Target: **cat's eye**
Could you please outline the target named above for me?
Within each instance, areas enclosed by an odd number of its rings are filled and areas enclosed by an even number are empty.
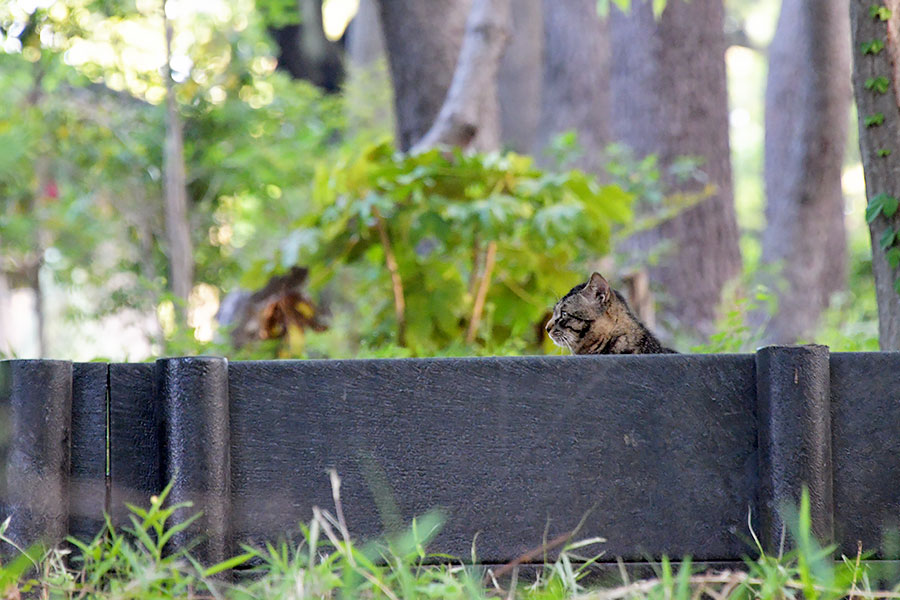
[[[564,311],[560,311],[560,318],[566,318],[570,315]]]

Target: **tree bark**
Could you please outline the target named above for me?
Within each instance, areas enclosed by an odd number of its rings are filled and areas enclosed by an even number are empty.
[[[895,198],[900,197],[900,79],[900,32],[898,28],[900,16],[900,0],[887,0],[882,4],[859,0],[850,0],[852,51],[854,60],[853,87],[859,115],[859,141],[869,203],[883,193]],[[882,350],[900,350],[900,296],[894,288],[898,270],[890,266],[880,242],[887,229],[900,229],[900,211],[889,218],[881,214],[870,223],[870,231],[879,318],[879,344]],[[893,15],[886,21],[870,13],[870,7],[887,7]],[[868,88],[867,83],[883,77],[890,83],[883,91]],[[874,42],[883,46],[876,50],[870,45]]]
[[[649,3],[634,3],[628,16],[614,9],[610,26],[612,52],[611,71],[613,137],[629,145],[640,156],[657,153],[668,191],[699,192],[711,183],[715,190],[712,196],[647,232],[634,236],[624,245],[639,256],[664,242],[672,246],[658,265],[650,268],[650,278],[661,286],[669,300],[660,313],[672,326],[704,336],[711,334],[724,285],[740,273],[741,261],[733,199],[728,134],[728,119],[723,24],[724,12],[722,0],[670,0],[659,21],[653,17]],[[680,183],[667,169],[680,156],[700,157],[703,180]]]
[[[847,133],[847,119],[851,96],[850,85],[849,8],[847,0],[784,0],[777,28],[769,50],[769,70],[766,95],[765,177],[767,226],[763,236],[763,260],[777,269],[780,276],[774,285],[778,299],[778,311],[769,322],[765,337],[766,343],[789,344],[813,334],[821,313],[827,307],[831,294],[845,287],[847,266],[844,203],[841,185],[841,173]]]
[[[506,49],[501,60],[497,80],[501,140],[503,145],[517,152],[528,153],[534,149],[541,109],[542,68],[544,46],[542,4],[541,0],[511,0],[511,27]]]
[[[604,146],[609,142],[610,93],[610,52],[606,20],[598,15],[595,0],[543,0],[544,42],[543,78],[541,100],[541,109],[535,154],[540,157],[556,135],[574,129],[584,153],[579,159],[576,166],[598,173],[602,166]]]
[[[466,25],[465,34],[451,85],[435,121],[423,137],[413,146],[412,151],[422,151],[438,145],[446,145],[466,147],[472,144],[480,150],[493,150],[499,148],[499,111],[496,86],[498,68],[508,35],[510,0],[474,0]],[[485,110],[489,111],[492,115],[485,114]]]
[[[443,104],[452,80],[460,51],[465,24],[470,4],[469,0],[379,0],[380,13],[383,26],[394,93],[395,114],[397,121],[397,144],[402,151],[408,150],[423,137],[433,124]]]
[[[356,131],[363,130],[377,133],[392,133],[396,126],[393,112],[390,74],[388,70],[384,35],[379,12],[374,0],[360,0],[358,12],[351,22],[346,35],[347,43],[347,84],[344,89],[350,128]]]
[[[12,308],[11,293],[6,274],[0,269],[0,358],[12,358],[13,354],[12,339],[12,329],[11,318]]]
[[[166,89],[166,133],[164,159],[164,177],[165,217],[172,293],[186,304],[192,288],[194,264],[188,214],[186,180],[184,157],[183,130],[175,96],[174,82],[171,75],[170,63],[173,32],[171,23],[165,15],[165,0],[163,0],[163,8],[166,43],[166,61],[163,72]]]

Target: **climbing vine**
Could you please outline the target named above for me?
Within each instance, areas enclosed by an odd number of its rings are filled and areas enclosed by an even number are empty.
[[[866,220],[871,225],[881,214],[889,222],[879,241],[879,246],[885,253],[885,258],[892,269],[900,268],[900,233],[890,221],[900,207],[900,201],[897,197],[885,192],[880,192],[871,198],[866,209]],[[888,93],[890,89],[890,79],[885,76],[879,76],[866,79],[864,89],[873,94],[880,95]],[[860,50],[863,55],[876,56],[885,49],[885,42],[881,39],[875,39],[861,44]],[[869,10],[869,16],[886,24],[891,17],[891,11],[888,7],[876,4],[871,6]],[[878,127],[884,123],[885,117],[883,113],[877,112],[865,116],[863,120],[865,127]],[[875,151],[878,158],[885,158],[891,155],[892,151],[888,148],[881,148]],[[900,295],[900,276],[894,282],[894,290]]]

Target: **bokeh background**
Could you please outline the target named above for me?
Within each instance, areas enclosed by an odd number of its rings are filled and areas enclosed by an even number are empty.
[[[821,342],[836,350],[877,350],[878,323],[864,184],[850,82],[851,49],[847,1],[712,0],[635,2],[580,0],[166,0],[0,0],[0,356],[139,361],[159,355],[209,353],[238,358],[401,356],[558,353],[541,332],[554,300],[599,268],[661,337],[683,351],[748,351],[764,343]],[[470,121],[445,136],[433,130],[455,105]]]

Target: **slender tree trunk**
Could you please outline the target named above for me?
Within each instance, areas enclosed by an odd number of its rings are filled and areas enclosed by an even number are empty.
[[[715,190],[712,196],[648,232],[634,236],[625,246],[638,257],[664,242],[671,247],[659,264],[650,269],[651,280],[659,283],[668,299],[661,312],[674,326],[703,335],[711,334],[723,286],[740,273],[741,261],[733,200],[728,133],[728,119],[723,24],[724,12],[722,0],[670,0],[660,20],[654,20],[649,3],[633,3],[629,16],[615,10],[611,16],[612,74],[613,137],[629,145],[639,155],[657,153],[669,191],[699,192],[711,183]],[[701,159],[702,181],[680,182],[667,168],[681,155]]]
[[[543,0],[544,40],[543,78],[540,116],[535,154],[541,156],[556,135],[572,129],[577,133],[579,144],[584,151],[578,162],[579,167],[598,173],[602,165],[602,152],[609,139],[610,93],[610,52],[607,31],[607,21],[598,15],[595,0]]]
[[[166,43],[166,62],[163,75],[166,88],[166,132],[164,162],[165,217],[171,280],[171,289],[175,295],[186,303],[191,292],[193,280],[193,256],[188,211],[182,123],[178,111],[170,65],[171,55],[171,44],[173,35],[172,24],[165,15],[165,0],[163,0],[163,8]]]
[[[393,112],[393,99],[390,75],[388,69],[384,35],[379,12],[374,0],[360,0],[358,12],[349,25],[347,35],[347,76],[348,84],[345,88],[345,98],[350,126],[357,131],[362,130],[380,133],[391,133],[397,128]]]
[[[768,343],[788,344],[813,335],[821,313],[827,307],[831,293],[844,288],[846,280],[846,241],[841,174],[847,131],[846,127],[851,95],[850,86],[849,8],[847,0],[783,0],[778,26],[769,50],[769,71],[766,96],[765,180],[767,199],[767,226],[763,238],[763,260],[778,268],[778,311],[767,326],[766,339]]]
[[[469,8],[469,0],[379,0],[380,13],[383,26],[394,93],[395,113],[397,121],[397,143],[401,150],[409,150],[431,128],[442,106],[453,78]]]
[[[853,66],[853,86],[859,117],[859,141],[869,203],[880,202],[886,197],[900,198],[900,77],[900,32],[898,28],[900,16],[900,0],[887,0],[881,3],[859,0],[850,0]],[[881,241],[886,232],[900,230],[900,211],[888,217],[881,213],[870,222],[870,231],[879,318],[879,343],[882,350],[900,350],[900,295],[895,289],[899,271],[888,263],[886,250],[882,248]],[[892,16],[887,20],[882,20],[881,13],[871,14],[870,8],[888,8]],[[889,248],[896,248],[896,240]]]
[[[29,284],[34,300],[34,311],[36,322],[37,358],[42,358],[46,356],[47,350],[47,335],[46,316],[44,292],[40,279],[40,271],[43,260],[39,258],[34,266],[28,269],[28,278]]]
[[[541,0],[511,0],[511,27],[509,39],[499,67],[497,85],[500,110],[500,134],[503,145],[517,152],[530,153],[535,147],[538,123],[541,111],[542,65],[544,48],[542,4]]]
[[[11,292],[6,274],[0,269],[0,357],[5,358],[11,358],[13,353],[12,340],[12,326],[10,321],[11,313]]]

